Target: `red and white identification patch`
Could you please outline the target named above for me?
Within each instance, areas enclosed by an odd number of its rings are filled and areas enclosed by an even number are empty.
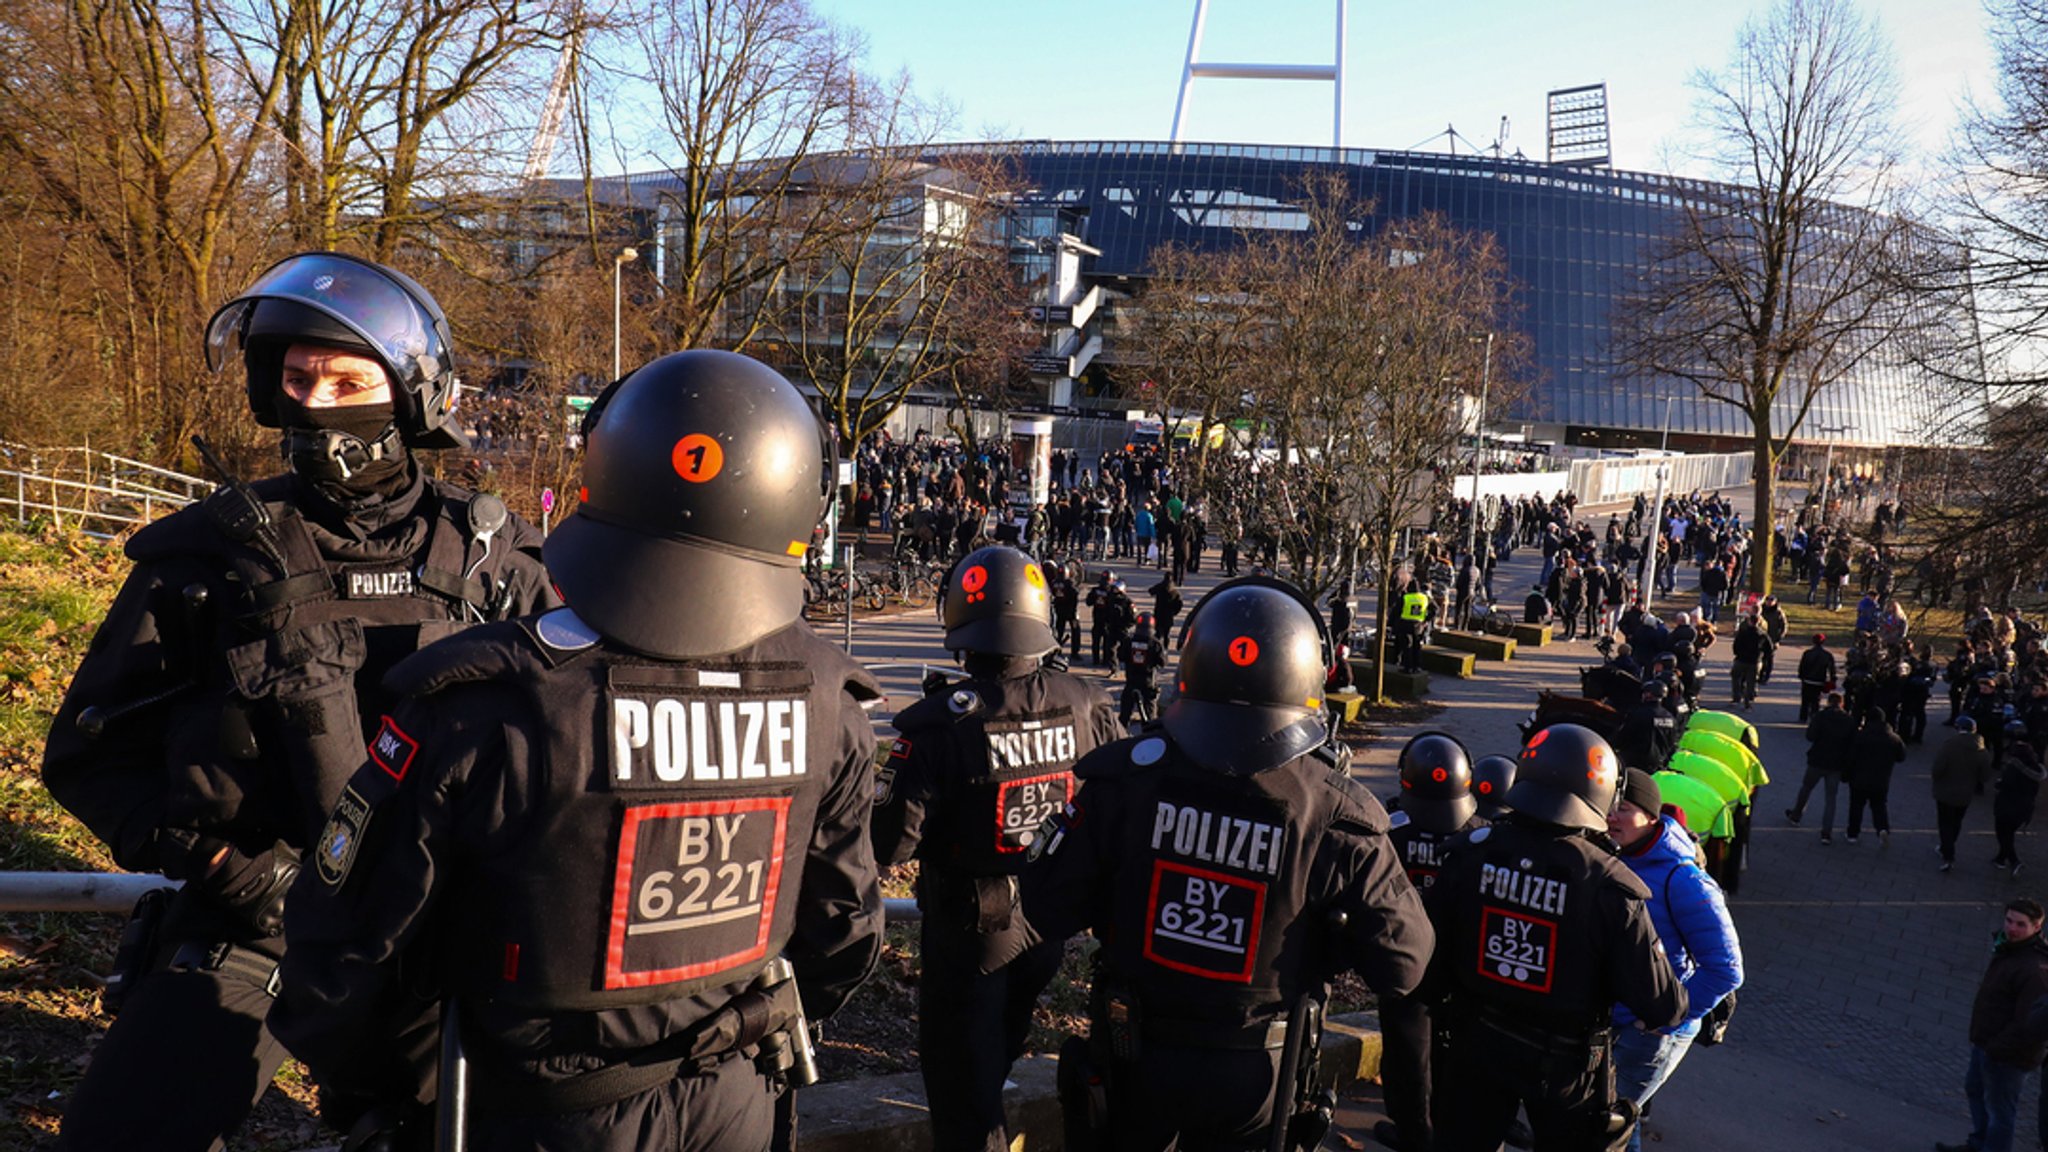
[[[1546,994],[1551,990],[1555,975],[1555,951],[1558,929],[1558,922],[1486,904],[1483,908],[1478,971],[1482,977],[1530,992]]]
[[[997,826],[996,849],[1002,853],[1018,853],[1027,851],[1036,839],[1044,822],[1065,808],[1073,792],[1073,777],[1068,771],[1044,775],[999,781],[997,788],[996,816]]]
[[[606,990],[697,980],[758,962],[766,955],[777,903],[791,797],[758,798],[635,806],[625,811],[619,836],[604,975]]]
[[[1216,981],[1248,984],[1252,980],[1267,893],[1265,884],[1177,863],[1155,859],[1146,916],[1147,926],[1143,949],[1146,959],[1169,969]]]
[[[908,757],[912,750],[912,742],[908,739],[899,737],[893,741],[890,752],[890,759],[903,759]]]
[[[367,748],[369,758],[394,780],[402,782],[418,750],[418,742],[402,731],[387,714],[382,719],[380,728]]]

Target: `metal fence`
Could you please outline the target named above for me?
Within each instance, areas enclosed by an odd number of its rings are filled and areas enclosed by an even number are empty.
[[[1713,490],[1743,486],[1753,480],[1753,452],[1715,455],[1693,455],[1574,461],[1571,465],[1569,487],[1581,504],[1604,504],[1630,499],[1637,494],[1654,494],[1660,469],[1668,469],[1664,490],[1670,494],[1682,494],[1697,490]]]
[[[60,524],[71,524],[90,534],[107,535],[144,523],[202,497],[214,486],[207,480],[114,454],[83,448],[39,448],[0,441],[0,509],[11,509],[17,522],[25,522],[33,516],[46,516]]]

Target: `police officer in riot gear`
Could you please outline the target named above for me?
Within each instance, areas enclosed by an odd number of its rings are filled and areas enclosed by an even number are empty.
[[[1482,757],[1472,763],[1472,794],[1476,802],[1478,817],[1488,821],[1495,820],[1509,810],[1505,798],[1515,780],[1516,762],[1514,758],[1496,754]]]
[[[806,1019],[829,1016],[867,975],[879,953],[883,903],[868,838],[874,739],[859,702],[879,696],[872,679],[802,622],[802,557],[827,494],[821,428],[797,391],[766,365],[723,351],[691,351],[660,358],[612,385],[587,416],[582,500],[543,550],[567,608],[474,630],[402,663],[388,680],[405,697],[383,720],[294,889],[286,925],[293,942],[271,1027],[323,1083],[378,1100],[405,1099],[387,1051],[423,1001],[450,1000],[469,1058],[469,1132],[476,1148],[766,1149],[809,1065]]]
[[[1643,683],[1638,704],[1626,714],[1613,746],[1625,765],[1653,773],[1666,767],[1676,746],[1679,735],[1678,720],[1666,703],[1670,688],[1662,680],[1652,679]]]
[[[1617,857],[1605,830],[1623,768],[1616,754],[1598,735],[1578,725],[1560,724],[1539,730],[1524,745],[1508,800],[1514,812],[1453,842],[1427,900],[1441,943],[1431,963],[1431,994],[1448,998],[1440,1017],[1443,1064],[1437,1077],[1437,1148],[1452,1152],[1494,1152],[1520,1106],[1527,1106],[1537,1152],[1615,1148],[1624,1144],[1635,1120],[1632,1105],[1615,1101],[1611,1068],[1609,1023],[1613,1004],[1622,1003],[1649,1028],[1665,1028],[1683,1019],[1687,999],[1660,947],[1645,905],[1651,893]]]
[[[378,681],[403,655],[464,627],[553,604],[539,558],[539,535],[497,500],[426,478],[413,450],[461,445],[450,414],[456,379],[448,323],[426,290],[392,269],[332,253],[304,253],[277,263],[211,319],[208,358],[219,369],[240,350],[250,410],[261,425],[281,429],[289,473],[247,484],[232,480],[206,500],[138,530],[126,547],[135,566],[73,682],[48,739],[43,775],[53,795],[107,843],[118,865],[185,881],[177,895],[146,897],[128,931],[103,1005],[118,1015],[66,1108],[64,1147],[206,1149],[237,1129],[285,1056],[263,1024],[278,990],[282,899],[387,703]]]
[[[1024,907],[1036,929],[1055,941],[1092,927],[1103,942],[1093,985],[1090,1038],[1070,1042],[1061,1059],[1062,1096],[1072,1140],[1114,1149],[1267,1148],[1277,1134],[1292,1148],[1315,1145],[1318,1111],[1297,1109],[1312,1091],[1315,1033],[1330,976],[1356,969],[1382,997],[1415,989],[1434,941],[1425,913],[1385,836],[1388,821],[1378,801],[1349,778],[1344,750],[1329,740],[1320,700],[1330,642],[1311,603],[1290,585],[1266,577],[1224,582],[1197,604],[1184,629],[1174,692],[1158,730],[1101,747],[1077,765],[1081,793],[1044,831],[1023,881]]]
[[[1128,728],[1134,714],[1142,711],[1142,719],[1149,721],[1156,716],[1156,704],[1159,694],[1156,681],[1158,671],[1165,663],[1162,640],[1155,637],[1152,616],[1148,614],[1140,614],[1134,633],[1120,644],[1117,657],[1124,670],[1125,682],[1121,691],[1118,712],[1119,723]]]
[[[1424,732],[1405,744],[1398,761],[1400,794],[1389,806],[1391,814],[1389,837],[1413,886],[1425,894],[1436,878],[1445,848],[1454,836],[1479,825],[1470,758],[1461,742],[1444,732]],[[1382,1075],[1389,1118],[1375,1126],[1376,1139],[1391,1148],[1427,1152],[1433,1141],[1430,1113],[1430,1016],[1426,1003],[1416,996],[1392,996],[1381,999],[1380,1014],[1384,1044]]]
[[[957,564],[946,584],[942,609],[947,647],[957,653],[970,679],[897,714],[898,736],[880,770],[872,831],[877,859],[892,865],[919,858],[918,895],[922,907],[919,1048],[936,1150],[1008,1149],[1001,1093],[1010,1065],[1025,1049],[1035,1000],[1059,969],[1060,942],[1034,942],[1016,909],[1017,877],[1040,825],[1073,797],[1073,766],[1082,755],[1123,734],[1102,691],[1077,677],[1041,666],[1041,658],[1056,650],[1045,574],[1028,556],[1012,548],[976,550]],[[998,960],[1022,949],[1015,961],[991,972]]]

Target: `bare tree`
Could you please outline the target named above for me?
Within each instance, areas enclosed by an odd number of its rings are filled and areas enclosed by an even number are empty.
[[[744,347],[763,332],[775,286],[795,264],[813,257],[820,239],[835,233],[838,208],[832,196],[811,195],[818,159],[855,140],[860,39],[816,14],[804,0],[702,0],[687,6],[652,1],[633,14],[641,75],[611,79],[650,90],[661,125],[644,147],[645,158],[666,167],[666,179],[649,197],[669,257],[663,294],[658,302],[665,347]]]
[[[1897,85],[1887,41],[1847,0],[1781,0],[1767,15],[1747,23],[1726,71],[1699,74],[1701,157],[1726,183],[1684,193],[1677,234],[1654,252],[1639,294],[1625,303],[1616,322],[1616,358],[1643,376],[1688,381],[1703,397],[1740,409],[1753,432],[1755,517],[1765,527],[1772,516],[1776,464],[1824,391],[1874,362],[1907,318],[1896,302],[1910,231],[1894,178],[1898,150],[1892,118]],[[1756,532],[1751,577],[1755,591],[1769,592],[1773,574],[1771,532]]]
[[[441,220],[474,208],[473,194],[506,186],[535,131],[539,90],[568,40],[597,21],[575,0],[213,0],[221,32],[235,43],[245,73],[282,66],[288,82],[270,117],[280,144],[285,211],[295,245],[313,247],[353,246],[386,261]]]
[[[247,185],[262,153],[261,123],[283,90],[283,67],[230,68],[209,0],[133,0],[127,3],[24,0],[0,17],[0,155],[23,204],[62,234],[68,314],[49,318],[98,350],[96,371],[84,378],[112,383],[104,398],[130,444],[176,445],[193,426],[232,414],[235,407],[208,393],[199,353],[200,328],[214,298],[215,277],[240,239],[249,236]],[[300,33],[294,25],[283,32],[287,42]]]
[[[794,274],[781,282],[760,344],[763,354],[790,365],[818,388],[825,413],[848,449],[884,423],[913,391],[963,384],[978,374],[974,363],[1003,350],[987,346],[1003,336],[983,322],[991,311],[1016,329],[1022,291],[1009,272],[1006,225],[1008,193],[1000,163],[962,158],[942,167],[921,160],[909,135],[922,138],[927,126],[902,80],[888,90],[876,89],[872,106],[863,110],[865,146],[852,153],[816,160],[808,194],[827,200],[830,209],[810,214],[820,224]]]
[[[1180,413],[1196,416],[1200,432],[1192,483],[1196,491],[1206,490],[1211,448],[1210,428],[1227,419],[1247,412],[1248,385],[1263,316],[1247,278],[1244,249],[1203,250],[1170,243],[1153,250],[1148,259],[1151,275],[1142,298],[1124,310],[1132,372],[1150,387],[1140,391],[1141,401],[1168,422]]]

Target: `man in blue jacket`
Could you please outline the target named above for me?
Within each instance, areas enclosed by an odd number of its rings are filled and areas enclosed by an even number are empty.
[[[1743,967],[1739,941],[1719,885],[1700,866],[1698,844],[1677,819],[1662,815],[1661,794],[1654,778],[1639,769],[1628,769],[1623,794],[1607,817],[1609,832],[1619,846],[1619,857],[1652,892],[1647,908],[1664,950],[1687,993],[1688,1014],[1676,1027],[1649,1031],[1622,1005],[1615,1006],[1613,1057],[1616,1094],[1644,1107],[1675,1069],[1700,1030],[1702,1018],[1743,983]],[[1641,1152],[1642,1128],[1638,1125],[1628,1144],[1629,1152]]]

